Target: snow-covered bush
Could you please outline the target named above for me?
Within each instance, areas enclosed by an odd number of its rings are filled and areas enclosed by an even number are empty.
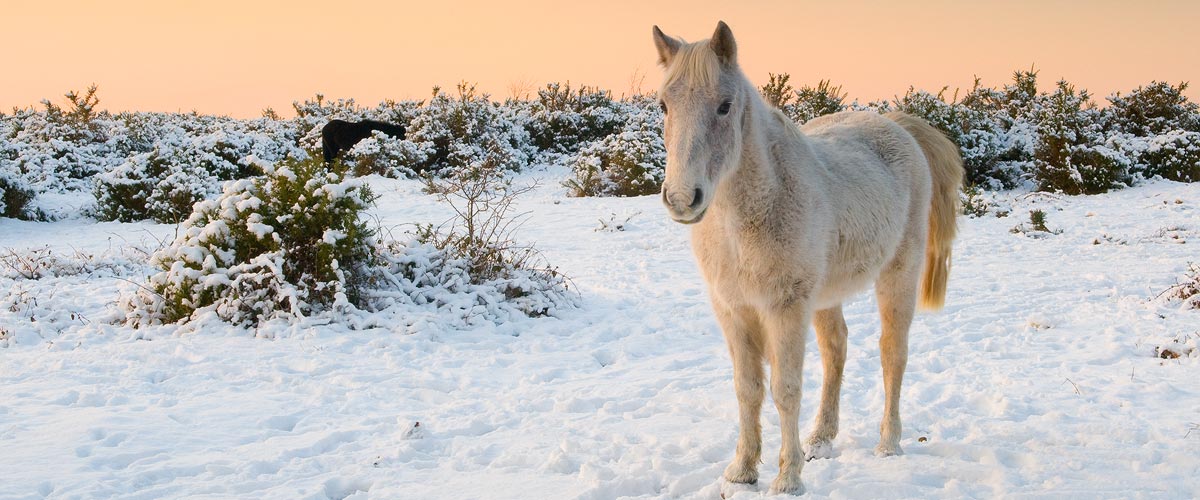
[[[615,132],[621,125],[623,116],[618,112],[617,103],[613,100],[610,92],[587,86],[572,89],[569,83],[563,85],[552,82],[538,92],[538,98],[529,104],[528,117],[523,124],[528,133],[532,143],[538,150],[562,154],[573,154],[583,145],[607,136]]]
[[[841,86],[833,86],[829,80],[820,80],[815,88],[805,85],[795,92],[796,98],[789,115],[796,123],[803,123],[819,116],[834,113],[849,109],[845,102],[846,94],[841,91]]]
[[[1174,130],[1143,139],[1144,146],[1137,151],[1134,160],[1137,172],[1148,178],[1158,176],[1168,179],[1183,182],[1200,182],[1200,132]]]
[[[367,308],[373,311],[383,311],[395,308],[436,309],[440,321],[469,325],[482,321],[499,322],[524,317],[551,316],[574,305],[574,298],[567,290],[565,278],[553,270],[511,266],[490,279],[484,279],[473,270],[477,265],[455,248],[440,248],[427,238],[415,237],[407,241],[392,241],[380,244],[376,249],[378,265],[375,286],[365,292]]]
[[[1142,137],[1150,137],[1176,131],[1200,132],[1200,106],[1189,101],[1183,93],[1189,87],[1186,82],[1175,86],[1168,83],[1155,81],[1144,87],[1139,87],[1123,97],[1120,93],[1107,97],[1110,105],[1103,113],[1106,127],[1110,130]]]
[[[0,157],[0,217],[27,219],[38,218],[28,209],[28,205],[35,195],[33,189],[22,179],[14,164]]]
[[[1056,90],[1045,98],[1045,103],[1037,111],[1038,138],[1034,153],[1034,174],[1040,191],[1059,191],[1069,194],[1093,194],[1105,192],[1129,180],[1130,161],[1126,156],[1106,145],[1099,116],[1086,90],[1078,91],[1066,81],[1059,81]]]
[[[242,134],[219,131],[201,137],[190,139],[174,137],[183,144],[160,142],[154,151],[136,154],[114,169],[97,176],[95,190],[97,201],[97,216],[103,220],[133,221],[147,219],[165,223],[177,223],[191,214],[194,203],[213,196],[219,192],[221,181],[244,178],[259,172],[254,162],[257,158],[251,153],[253,141]]]
[[[371,136],[359,142],[344,155],[344,160],[356,176],[375,174],[392,178],[401,178],[414,177],[418,174],[409,166],[422,164],[433,152],[431,142],[414,142],[392,137],[381,131],[373,131]]]
[[[924,119],[936,128],[940,129],[958,146],[962,155],[968,183],[997,186],[1011,185],[1013,174],[1002,167],[1002,155],[1006,148],[1006,141],[999,125],[987,113],[954,100],[947,102],[944,97],[945,89],[935,95],[925,91],[918,91],[910,87],[907,93],[895,101],[895,109]]]
[[[405,141],[413,144],[404,148],[412,163],[403,166],[415,172],[444,176],[485,161],[498,161],[505,170],[518,170],[528,165],[529,155],[523,145],[530,141],[524,129],[505,117],[498,105],[490,101],[487,95],[477,93],[473,84],[459,83],[453,96],[436,87],[429,103],[419,111],[408,127]]]
[[[846,94],[841,91],[841,87],[832,85],[829,80],[820,80],[816,87],[805,85],[800,90],[796,90],[788,83],[791,75],[785,73],[777,75],[769,73],[769,82],[759,89],[762,96],[767,103],[779,109],[787,116],[798,124],[802,124],[816,117],[849,109],[850,106],[845,103]]]
[[[173,243],[152,255],[151,262],[160,269],[142,289],[122,299],[129,325],[138,325],[184,321],[209,311],[232,323],[249,324],[280,315],[303,316],[339,305],[360,303],[372,256],[371,238],[373,234],[359,215],[374,200],[367,186],[328,169],[319,158],[284,161],[269,167],[263,177],[227,182],[219,199],[198,203]]]
[[[768,73],[768,82],[759,88],[760,93],[765,102],[770,105],[779,109],[790,116],[789,109],[794,103],[795,97],[794,89],[788,82],[791,76],[787,73],[778,74]]]
[[[8,140],[16,154],[12,159],[24,179],[36,192],[53,191],[82,190],[89,186],[91,177],[120,162],[109,146],[106,130],[111,119],[107,114],[96,111],[95,86],[82,96],[70,91],[67,95],[72,107],[65,109],[46,100],[42,101],[43,110],[39,111],[31,108],[15,110],[10,120],[10,130]]]
[[[443,178],[427,178],[427,190],[449,205],[456,215],[451,221],[439,227],[431,225],[420,226],[417,233],[418,240],[444,250],[453,258],[466,264],[471,283],[488,284],[499,289],[507,300],[515,302],[520,310],[531,316],[546,315],[566,302],[566,281],[554,268],[536,265],[542,262],[540,255],[533,247],[518,244],[513,241],[513,230],[521,224],[522,215],[514,216],[511,212],[518,197],[533,188],[514,186],[499,160],[494,157],[455,172]]]
[[[665,174],[666,154],[662,136],[663,114],[651,98],[642,96],[623,102],[622,108],[627,117],[625,124],[620,131],[585,146],[570,161],[574,176],[565,182],[573,196],[639,196],[658,192]]]

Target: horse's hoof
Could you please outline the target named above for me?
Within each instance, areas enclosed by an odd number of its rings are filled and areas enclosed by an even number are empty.
[[[888,445],[880,442],[876,447],[874,451],[875,456],[879,458],[903,455],[904,453],[898,443]]]
[[[833,450],[832,443],[827,440],[818,440],[814,439],[806,443],[805,452],[805,460],[810,461],[818,459],[829,459],[833,457]]]
[[[721,499],[728,499],[733,497],[733,496],[743,492],[757,492],[757,482],[747,483],[732,482],[727,479],[723,479],[721,482],[720,489]]]
[[[723,479],[728,483],[753,485],[757,483],[758,477],[758,472],[756,468],[752,467],[743,467],[735,459],[726,469],[723,475]]]
[[[805,489],[798,473],[790,476],[781,475],[773,481],[769,491],[769,495],[801,495],[805,493]]]

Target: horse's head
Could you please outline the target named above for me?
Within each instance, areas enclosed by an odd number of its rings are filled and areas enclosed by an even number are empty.
[[[664,34],[656,25],[653,30],[654,40],[666,75],[658,94],[666,116],[664,122],[664,139],[667,155],[665,179],[662,188],[663,201],[673,219],[684,224],[699,223],[713,198],[718,184],[725,175],[734,170],[739,162],[742,145],[742,119],[751,98],[736,59],[736,45],[731,30],[724,22],[719,22],[712,39],[689,44]]]

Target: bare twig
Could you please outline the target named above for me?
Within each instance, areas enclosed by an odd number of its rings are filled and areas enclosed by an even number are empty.
[[[1074,392],[1078,395],[1082,395],[1078,385],[1070,379],[1066,378],[1065,380],[1073,386],[1074,390]]]

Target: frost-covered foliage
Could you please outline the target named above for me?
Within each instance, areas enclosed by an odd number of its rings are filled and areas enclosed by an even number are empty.
[[[846,94],[842,92],[841,87],[832,85],[829,80],[820,80],[815,87],[805,85],[799,90],[795,90],[788,82],[790,78],[789,74],[769,74],[769,82],[760,88],[760,93],[769,104],[779,109],[787,116],[798,124],[802,124],[816,117],[845,110],[850,107],[845,102]]]
[[[511,267],[488,280],[473,271],[474,263],[453,248],[442,248],[420,237],[408,240],[383,243],[377,247],[377,265],[375,286],[365,291],[366,307],[374,311],[383,311],[402,306],[434,308],[443,313],[438,317],[449,317],[468,325],[482,321],[497,322],[524,317],[552,316],[573,306],[574,301],[562,276],[551,270]]]
[[[431,244],[465,266],[470,283],[495,289],[527,316],[547,315],[569,303],[565,278],[554,269],[545,264],[540,254],[532,247],[514,242],[513,232],[524,220],[527,214],[513,214],[513,208],[518,198],[534,186],[515,186],[500,162],[493,158],[456,171],[444,178],[427,177],[426,189],[451,208],[456,215],[442,226],[420,225],[416,236],[421,243]]]
[[[1093,194],[1105,192],[1129,180],[1130,162],[1126,156],[1106,145],[1098,112],[1086,91],[1078,91],[1066,81],[1059,81],[1056,90],[1045,98],[1043,105],[1036,110],[1035,117],[1039,133],[1034,152],[1034,174],[1040,191],[1059,191],[1069,194]]]
[[[924,119],[947,134],[950,139],[957,144],[963,157],[968,183],[974,184],[1007,183],[1009,175],[1002,171],[1001,157],[1007,146],[998,124],[985,112],[954,100],[947,102],[944,96],[945,89],[935,95],[925,91],[920,91],[910,88],[905,95],[894,102],[895,109]]]
[[[1200,182],[1200,132],[1177,130],[1173,130],[1164,133],[1147,137],[1138,137],[1120,136],[1124,141],[1118,148],[1131,156],[1135,173],[1147,178],[1158,176],[1181,182]],[[1119,143],[1119,139],[1110,141]]]
[[[1111,105],[1105,110],[1105,124],[1109,129],[1137,136],[1146,137],[1164,134],[1174,131],[1200,132],[1200,106],[1189,101],[1183,94],[1188,87],[1186,82],[1175,86],[1168,83],[1155,81],[1144,87],[1138,87],[1125,96],[1118,93],[1107,98]]]
[[[1187,88],[1186,82],[1175,86],[1163,82],[1153,82],[1147,86],[1137,88],[1125,96],[1118,94],[1108,97],[1111,105],[1103,111],[1103,119],[1109,135],[1109,144],[1131,157],[1133,173],[1146,178],[1160,176],[1168,179],[1185,182],[1200,181],[1200,106],[1187,100],[1183,93]]]
[[[275,139],[280,136],[261,131],[240,129],[223,122],[203,135],[191,136],[181,133],[159,137],[151,151],[135,153],[120,165],[96,177],[97,216],[104,220],[130,221],[148,219],[168,223],[177,223],[192,213],[192,204],[219,194],[221,181],[245,178],[260,172],[255,162],[275,162],[287,156],[305,154],[290,143],[280,143]]]
[[[573,154],[583,145],[605,137],[617,131],[625,117],[620,111],[610,92],[586,86],[573,89],[568,84],[551,83],[539,90],[537,99],[530,103],[528,117],[524,124],[533,145],[541,151],[563,154]]]
[[[209,311],[232,323],[251,324],[277,316],[300,317],[341,305],[360,305],[373,255],[372,232],[359,215],[374,199],[364,184],[329,169],[319,158],[284,161],[268,167],[264,177],[227,182],[219,199],[199,202],[172,244],[152,255],[151,262],[161,270],[136,292],[122,299],[128,323],[135,326],[184,321]]]
[[[665,175],[666,154],[662,136],[663,114],[652,98],[641,96],[621,102],[626,121],[624,125],[618,132],[584,146],[569,162],[575,175],[565,183],[574,196],[639,196],[658,192]]]
[[[360,176],[372,174],[393,178],[415,177],[418,173],[410,167],[421,165],[433,152],[431,142],[414,142],[396,138],[379,131],[373,131],[371,136],[361,141],[344,154],[344,160],[355,175]]]
[[[524,146],[530,142],[524,129],[506,117],[499,105],[490,101],[487,95],[478,93],[473,84],[459,83],[454,94],[449,94],[436,87],[429,102],[419,110],[408,126],[405,142],[413,143],[403,147],[411,163],[402,166],[419,173],[428,172],[435,175],[443,175],[468,168],[474,164],[486,161],[497,161],[507,170],[519,170],[528,164],[529,154]]]

